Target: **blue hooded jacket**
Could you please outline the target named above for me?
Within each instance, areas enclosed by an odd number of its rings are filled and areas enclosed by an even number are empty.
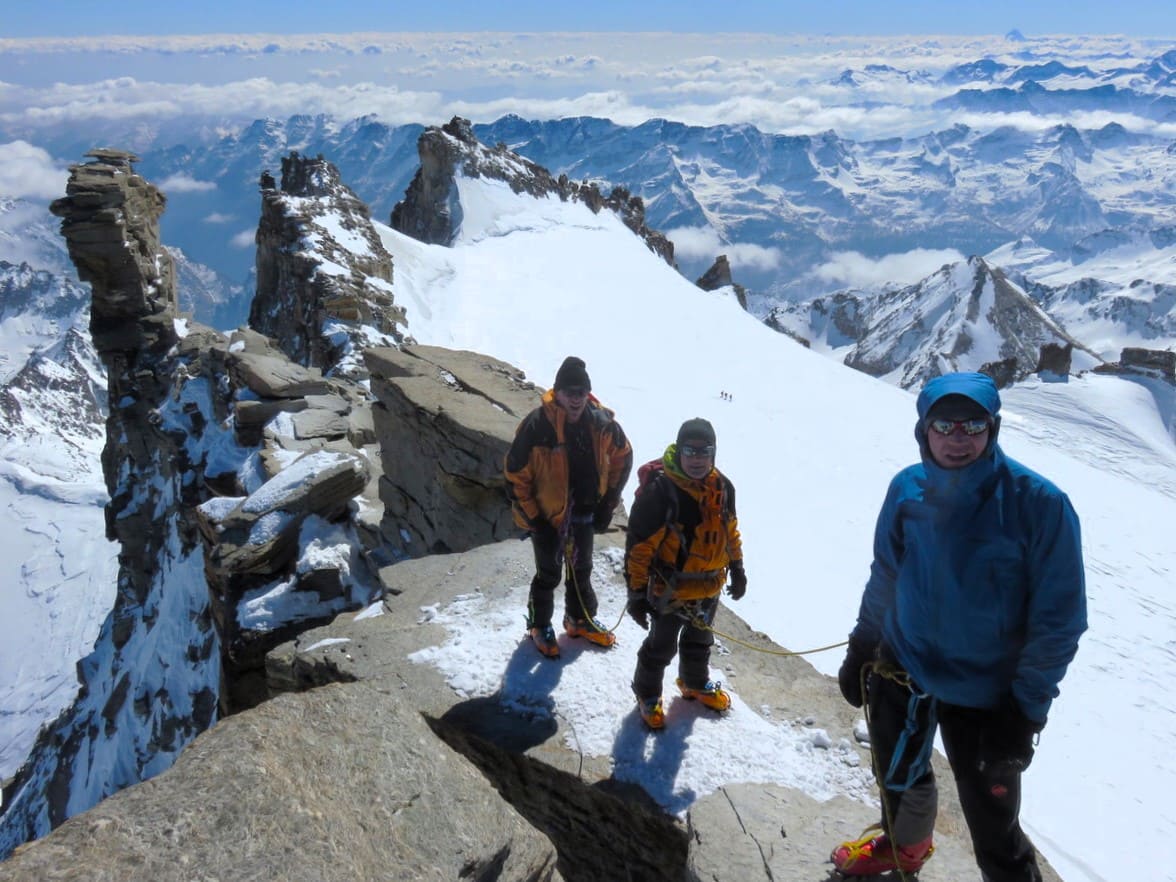
[[[945,702],[976,708],[996,708],[1011,695],[1027,718],[1042,724],[1087,624],[1085,589],[1079,520],[1066,495],[1046,479],[1004,455],[995,439],[999,425],[1000,396],[992,379],[980,373],[956,373],[932,379],[917,398],[917,433],[924,460],[899,472],[891,482],[877,522],[871,573],[863,597],[853,637],[886,646],[921,689]],[[951,394],[964,395],[979,403],[995,420],[989,444],[981,458],[962,469],[944,469],[932,461],[925,442],[924,419],[937,400]]]

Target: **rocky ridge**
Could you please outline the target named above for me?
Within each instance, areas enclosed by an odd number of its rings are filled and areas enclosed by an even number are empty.
[[[0,824],[0,855],[121,789],[168,768],[188,743],[221,716],[253,705],[269,696],[261,671],[267,649],[381,593],[378,568],[406,554],[398,524],[385,530],[379,484],[396,493],[397,471],[386,477],[372,419],[373,398],[349,369],[332,376],[285,355],[313,336],[295,331],[277,341],[244,327],[228,336],[180,317],[169,254],[159,241],[158,220],[166,202],[159,190],[135,173],[132,153],[97,149],[89,163],[73,166],[67,196],[53,204],[79,273],[92,289],[91,334],[111,387],[103,465],[111,500],[107,508],[108,536],[121,545],[118,599],[91,653],[79,664],[80,696],[40,737],[25,765],[6,787]],[[502,391],[474,377],[478,369],[468,357],[435,355],[427,370],[439,376],[461,375],[477,395],[453,391],[443,421],[452,436],[471,420],[461,461],[448,463],[450,482],[464,492],[479,484],[487,498],[502,493],[498,464],[510,436],[488,436],[482,410],[494,412],[521,384],[510,380]],[[348,263],[347,275],[367,291],[366,270],[390,273],[390,263],[371,265],[364,242],[352,251],[323,236],[321,254],[278,254],[275,261]],[[313,272],[283,290],[285,313],[324,316],[339,304],[338,289],[321,286]],[[488,530],[486,512],[471,511],[474,528],[463,526],[461,510],[455,508],[428,536],[429,544],[461,546],[461,536]],[[396,314],[389,296],[354,307],[357,341],[394,342],[361,319]],[[342,357],[323,366],[334,371],[359,352],[341,348]],[[396,395],[399,376],[379,385],[385,398]],[[400,415],[408,422],[437,417],[408,410]],[[488,366],[492,379],[508,377],[505,365]],[[336,172],[306,177],[314,187]],[[390,447],[382,455],[402,466]]]
[[[501,142],[491,149],[479,142],[469,121],[456,116],[445,126],[427,128],[418,139],[420,166],[408,187],[404,199],[396,204],[389,222],[394,229],[426,243],[450,245],[461,226],[462,211],[455,187],[455,175],[505,181],[516,194],[524,192],[539,198],[551,196],[564,201],[580,201],[596,213],[603,209],[612,211],[660,257],[673,267],[674,263],[673,244],[663,235],[646,225],[644,200],[623,187],[615,187],[605,196],[595,182],[572,182],[565,173],[554,178],[547,169],[510,150]]]

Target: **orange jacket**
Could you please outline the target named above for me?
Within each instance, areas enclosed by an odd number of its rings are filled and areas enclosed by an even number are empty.
[[[532,529],[539,521],[547,521],[559,529],[568,515],[570,477],[565,441],[566,413],[556,402],[554,390],[548,390],[543,396],[541,405],[520,422],[513,442],[505,458],[504,473],[508,483],[515,523],[524,529]],[[632,467],[632,450],[628,440],[613,413],[590,394],[582,420],[587,420],[594,451],[598,478],[597,499],[585,501],[594,507],[607,499],[616,506]]]
[[[692,600],[717,596],[724,588],[730,563],[742,560],[742,548],[734,502],[734,485],[715,467],[701,480],[693,480],[677,469],[675,445],[670,445],[663,458],[666,479],[656,480],[646,487],[635,500],[630,515],[625,567],[630,592],[651,589],[660,596],[668,587],[674,600]],[[667,493],[675,493],[676,499],[669,499]]]

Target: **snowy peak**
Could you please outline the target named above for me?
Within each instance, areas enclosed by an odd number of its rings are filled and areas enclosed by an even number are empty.
[[[915,285],[878,291],[844,292],[800,304],[776,308],[768,318],[770,326],[811,342],[822,350],[844,352],[844,363],[868,374],[883,377],[906,388],[915,388],[936,375],[961,370],[984,370],[994,375],[1003,386],[1044,368],[1057,373],[1069,373],[1072,349],[1085,350],[998,269],[990,266],[983,258],[973,257],[964,262],[947,265]],[[1081,367],[1091,367],[1099,359],[1084,351],[1077,359]],[[1043,347],[1047,347],[1048,363],[1043,365]],[[1064,352],[1059,361],[1055,349]]]
[[[57,479],[70,480],[94,467],[92,456],[99,450],[105,436],[106,386],[104,371],[87,332],[79,326],[71,326],[53,346],[34,352],[22,368],[0,388],[0,436],[23,442],[28,456],[23,456],[10,445],[5,451],[5,461],[20,463],[40,474],[55,470]],[[56,469],[58,457],[46,455],[41,442],[46,437],[60,438],[64,443],[58,452],[72,465],[63,469]]]

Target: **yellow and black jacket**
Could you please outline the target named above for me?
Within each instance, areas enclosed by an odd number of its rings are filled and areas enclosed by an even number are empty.
[[[569,514],[569,465],[566,444],[566,412],[556,403],[554,390],[548,390],[543,397],[541,406],[524,418],[517,428],[515,438],[506,456],[504,472],[508,485],[516,525],[529,530],[545,520],[560,529]],[[615,507],[632,468],[633,454],[627,437],[611,411],[591,394],[582,419],[588,421],[597,475],[597,499],[577,501],[590,508],[605,503]]]
[[[676,445],[669,445],[663,457],[664,476],[649,483],[636,498],[630,513],[625,564],[629,590],[633,592],[651,592],[659,597],[669,590],[671,600],[684,601],[716,597],[725,586],[729,565],[742,560],[742,549],[735,508],[735,489],[729,479],[714,467],[702,480],[691,479],[677,466]]]

